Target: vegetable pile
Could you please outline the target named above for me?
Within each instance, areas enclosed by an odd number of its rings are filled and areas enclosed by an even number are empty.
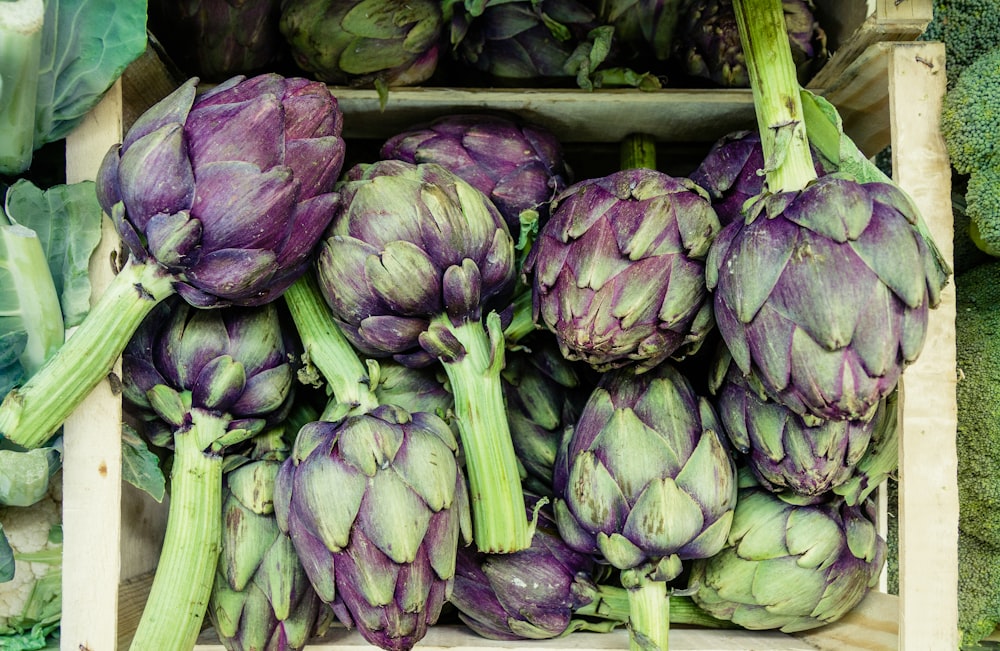
[[[122,356],[122,395],[142,442],[160,457],[170,498],[168,526],[154,583],[131,648],[189,651],[208,622],[226,649],[302,649],[312,637],[348,627],[383,650],[409,650],[437,624],[460,623],[486,638],[516,641],[627,627],[632,649],[668,649],[671,624],[796,632],[838,621],[876,584],[887,550],[875,527],[872,491],[896,469],[896,387],[902,372],[922,351],[928,316],[950,275],[911,200],[863,156],[842,132],[835,108],[800,89],[805,62],[823,49],[808,3],[771,0],[659,3],[656,31],[645,29],[644,3],[502,2],[406,3],[407,11],[387,11],[385,1],[250,2],[201,11],[208,3],[150,3],[151,17],[186,25],[175,32],[218,33],[211,50],[188,49],[182,64],[203,69],[146,112],[107,154],[88,196],[111,218],[128,255],[114,281],[67,342],[44,347],[38,367],[11,377],[0,410],[0,435],[29,454],[44,452],[67,416]],[[686,177],[659,172],[652,139],[637,133],[622,143],[621,166],[603,176],[576,179],[556,136],[520,117],[451,114],[391,136],[369,161],[350,163],[334,83],[387,86],[427,81],[461,60],[492,78],[567,78],[584,87],[659,76],[683,53],[691,75],[702,47],[724,54],[725,84],[751,86],[760,129],[727,135]],[[671,44],[675,13],[690,22],[702,15],[728,31],[727,41]],[[300,68],[295,74],[252,71],[274,66],[285,55]],[[19,324],[9,341],[34,342]],[[51,626],[50,610],[30,626]]]

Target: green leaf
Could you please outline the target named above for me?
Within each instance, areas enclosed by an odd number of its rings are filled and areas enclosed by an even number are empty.
[[[0,582],[7,582],[12,580],[14,576],[15,563],[13,551],[0,524]]]
[[[127,66],[144,52],[147,43],[146,34],[147,0],[46,0],[41,63],[38,82],[34,145],[36,149],[44,144],[65,138],[121,75]]]
[[[89,310],[91,289],[88,273],[89,261],[101,238],[102,210],[96,196],[95,184],[90,181],[54,186],[44,191],[23,178],[14,183],[8,191],[6,201],[7,214],[10,220],[34,231],[37,235],[45,253],[56,290],[59,295],[65,326],[72,327],[80,323]]]
[[[165,494],[165,477],[156,454],[149,450],[145,442],[134,429],[126,424],[123,428],[122,435],[122,475],[123,479],[151,496],[158,502],[162,502]]]

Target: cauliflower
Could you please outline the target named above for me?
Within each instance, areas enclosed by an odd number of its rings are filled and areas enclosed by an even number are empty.
[[[0,506],[0,525],[13,553],[14,575],[12,580],[0,583],[0,649],[44,649],[46,636],[57,629],[61,613],[61,513],[62,493],[61,472],[51,477],[49,492],[39,501],[27,507]]]

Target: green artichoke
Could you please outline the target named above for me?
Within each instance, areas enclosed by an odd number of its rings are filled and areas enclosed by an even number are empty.
[[[623,170],[602,178],[580,181],[556,197],[550,220],[542,227],[524,265],[532,280],[534,318],[555,334],[564,357],[584,361],[601,371],[628,365],[641,369],[652,367],[671,356],[681,357],[696,350],[712,327],[712,307],[705,281],[705,256],[721,226],[705,192],[688,179],[670,176],[649,168]]]
[[[317,630],[324,618],[326,609],[311,586],[288,535],[280,531],[274,512],[273,493],[276,474],[288,452],[282,438],[284,429],[279,426],[255,437],[252,458],[225,472],[222,499],[222,528],[221,551],[208,608],[208,615],[224,647],[229,651],[293,651],[302,649]]]
[[[856,606],[877,582],[886,556],[886,544],[877,532],[873,502],[867,501],[852,507],[836,496],[796,500],[778,495],[755,485],[749,473],[743,472],[731,530],[726,548],[715,555],[692,563],[688,583],[694,602],[714,616],[753,630],[778,629],[787,632],[807,630],[836,621]]]
[[[666,361],[641,375],[623,370],[605,373],[590,397],[573,430],[559,450],[554,476],[556,499],[554,509],[559,532],[570,548],[587,553],[599,553],[608,563],[622,570],[622,584],[630,590],[632,637],[647,635],[664,649],[669,627],[665,616],[669,611],[666,583],[680,576],[685,561],[713,556],[725,546],[736,504],[736,471],[711,403],[695,393],[689,381]]]
[[[476,544],[484,551],[512,551],[528,546],[532,529],[526,521],[518,469],[507,423],[500,378],[505,350],[499,312],[509,313],[510,295],[514,285],[514,244],[503,217],[480,191],[439,165],[387,160],[353,167],[339,187],[343,200],[319,252],[317,275],[323,295],[340,330],[365,355],[385,357],[416,367],[442,362],[452,392],[472,496]]]
[[[443,17],[439,3],[432,0],[284,0],[281,5],[280,30],[289,44],[291,55],[298,66],[322,81],[333,84],[361,85],[381,87],[414,85],[430,79],[437,67]]]
[[[465,481],[456,459],[457,443],[449,426],[438,417],[427,413],[410,414],[396,407],[380,405],[370,412],[333,422],[317,421],[300,428],[292,456],[281,465],[275,484],[275,511],[280,528],[289,534],[313,587],[346,626],[355,626],[367,642],[385,649],[409,649],[425,635],[428,626],[434,623],[450,593],[460,536],[467,540],[470,527]]]

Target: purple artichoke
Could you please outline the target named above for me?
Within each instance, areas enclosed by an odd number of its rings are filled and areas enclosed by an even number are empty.
[[[236,75],[260,72],[277,64],[287,47],[278,29],[280,0],[150,0],[149,5],[149,18],[150,28],[164,45],[172,59],[189,75],[212,81],[221,81]]]
[[[280,31],[288,42],[292,57],[299,67],[326,83],[387,87],[419,84],[432,76],[437,67],[443,18],[439,3],[432,0],[296,0],[281,3]]]
[[[850,507],[838,498],[796,501],[777,495],[754,485],[748,475],[741,474],[740,490],[727,547],[712,557],[693,562],[688,580],[694,601],[713,616],[752,630],[777,629],[787,632],[806,630],[836,621],[855,607],[877,582],[886,556],[886,544],[878,535],[874,520],[874,507],[871,501]]]
[[[831,490],[852,478],[859,463],[867,452],[873,434],[881,425],[884,409],[881,402],[873,418],[866,420],[830,420],[796,414],[782,405],[768,398],[755,377],[745,378],[734,363],[730,365],[728,355],[724,355],[717,373],[722,376],[713,388],[717,412],[733,447],[743,454],[746,462],[764,488],[774,491],[788,490],[804,496],[816,496]]]
[[[715,240],[708,256],[707,282],[714,295],[715,319],[726,345],[743,374],[754,374],[769,396],[795,412],[830,419],[864,420],[872,417],[880,401],[894,389],[905,365],[917,358],[925,339],[928,311],[937,304],[948,273],[937,264],[934,251],[918,230],[919,213],[905,194],[891,183],[861,183],[833,174],[818,178],[803,190],[763,195],[747,212],[746,220],[730,223]]]
[[[406,365],[423,366],[440,362],[447,373],[468,470],[477,545],[482,551],[515,551],[529,546],[531,530],[526,520],[517,464],[507,422],[500,379],[504,350],[500,311],[509,312],[510,296],[514,283],[514,244],[503,217],[485,195],[443,167],[432,163],[412,164],[396,160],[383,160],[371,165],[357,165],[349,171],[340,189],[344,200],[320,249],[317,275],[325,299],[339,328],[365,355],[393,357]]]
[[[267,425],[282,421],[288,413],[293,396],[294,376],[275,304],[207,310],[195,309],[176,297],[148,315],[123,355],[123,382],[125,398],[142,409],[154,412],[174,431],[168,521],[156,575],[133,641],[134,649],[181,649],[193,647],[205,616],[220,553],[222,516],[223,456],[225,449],[262,431]]]
[[[572,360],[582,360],[602,371],[631,364],[640,369],[652,367],[673,355],[678,357],[696,351],[712,326],[711,306],[705,283],[704,262],[709,246],[721,227],[705,193],[687,178],[675,178],[651,169],[630,169],[597,179],[578,182],[556,197],[551,218],[543,227],[525,263],[525,271],[532,276],[534,318],[555,333],[564,356]]]
[[[673,47],[672,60],[679,69],[694,78],[706,80],[724,87],[750,88],[750,83],[732,0],[686,0],[680,9]],[[822,61],[826,54],[826,36],[816,20],[812,0],[781,0],[794,63],[801,82],[805,83],[813,70],[814,62]]]
[[[569,173],[563,159],[561,145],[552,133],[540,126],[519,123],[501,116],[469,114],[444,116],[425,126],[412,128],[390,138],[381,148],[380,157],[416,163],[436,163],[456,174],[489,197],[503,216],[511,233],[518,233],[520,226],[519,215],[526,210],[536,211],[541,221],[548,217],[548,205],[554,195],[565,189]]]
[[[410,414],[396,407],[380,406],[370,412],[334,422],[315,421],[299,430],[293,455],[281,465],[275,484],[275,510],[280,528],[289,534],[312,584],[322,600],[331,605],[342,624],[356,627],[367,642],[388,650],[410,649],[437,619],[451,589],[460,534],[468,538],[468,506],[465,483],[456,458],[457,443],[450,428],[439,417],[426,413]]]
[[[340,198],[331,190],[343,164],[342,114],[324,84],[270,74],[247,79],[238,76],[196,97],[197,78],[188,81],[137,119],[120,144],[110,148],[98,171],[97,196],[131,254],[72,338],[26,384],[11,391],[0,408],[0,433],[27,449],[43,444],[98,383],[106,377],[140,323],[159,301],[176,292],[196,307],[254,306],[276,299],[314,261],[314,250]]]

